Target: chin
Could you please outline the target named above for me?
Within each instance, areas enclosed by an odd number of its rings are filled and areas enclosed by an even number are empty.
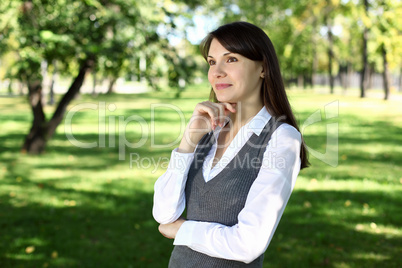
[[[216,95],[216,97],[219,102],[226,103],[235,103],[238,102],[232,99],[227,97],[221,96]]]
[[[223,98],[217,98],[218,102],[223,103],[229,103],[232,102],[228,100]]]

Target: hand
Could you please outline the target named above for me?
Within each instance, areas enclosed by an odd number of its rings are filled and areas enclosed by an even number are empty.
[[[202,136],[211,131],[215,129],[218,125],[222,127],[224,123],[226,117],[232,113],[236,112],[236,103],[214,103],[209,101],[205,101],[197,104],[194,110],[193,114],[187,127],[179,147],[178,152],[188,153],[193,152],[195,148]]]
[[[181,218],[179,218],[179,219],[172,223],[168,224],[160,224],[158,228],[159,232],[164,236],[167,238],[172,239],[174,239],[178,231],[181,226],[185,221],[185,219]]]
[[[210,131],[215,129],[218,125],[222,127],[226,117],[231,113],[236,113],[236,103],[217,103],[206,101],[197,104],[195,108],[191,119],[189,125],[191,129],[204,130],[206,134]]]

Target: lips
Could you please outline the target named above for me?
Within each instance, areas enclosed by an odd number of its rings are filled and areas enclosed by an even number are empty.
[[[229,87],[233,85],[232,84],[220,83],[215,85],[216,90],[221,90]]]

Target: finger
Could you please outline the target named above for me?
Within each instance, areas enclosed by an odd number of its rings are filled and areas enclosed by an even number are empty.
[[[214,105],[218,108],[218,112],[219,112],[217,117],[217,121],[220,127],[222,127],[226,118],[226,114],[225,109],[226,111],[225,105],[221,103],[213,103],[213,105]]]
[[[230,103],[220,103],[223,105],[224,109],[224,118],[225,118],[232,113],[235,113],[236,111],[236,104]]]
[[[210,102],[204,102],[203,104],[205,108],[206,113],[207,112],[210,117],[212,128],[214,130],[219,123],[220,115],[219,116],[220,112],[219,106],[214,103]]]
[[[233,113],[237,112],[236,111],[237,103],[223,103],[225,106],[225,110],[227,110]]]
[[[194,111],[193,115],[200,115],[205,116],[205,114],[208,114],[210,118],[211,116],[209,109],[208,111],[209,107],[208,107],[205,102],[200,102],[202,103],[198,103],[195,108]]]

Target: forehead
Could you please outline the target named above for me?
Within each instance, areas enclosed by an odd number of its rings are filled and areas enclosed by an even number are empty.
[[[212,56],[214,57],[221,56],[228,53],[232,53],[223,46],[221,44],[215,37],[211,42],[208,54],[208,56]]]

